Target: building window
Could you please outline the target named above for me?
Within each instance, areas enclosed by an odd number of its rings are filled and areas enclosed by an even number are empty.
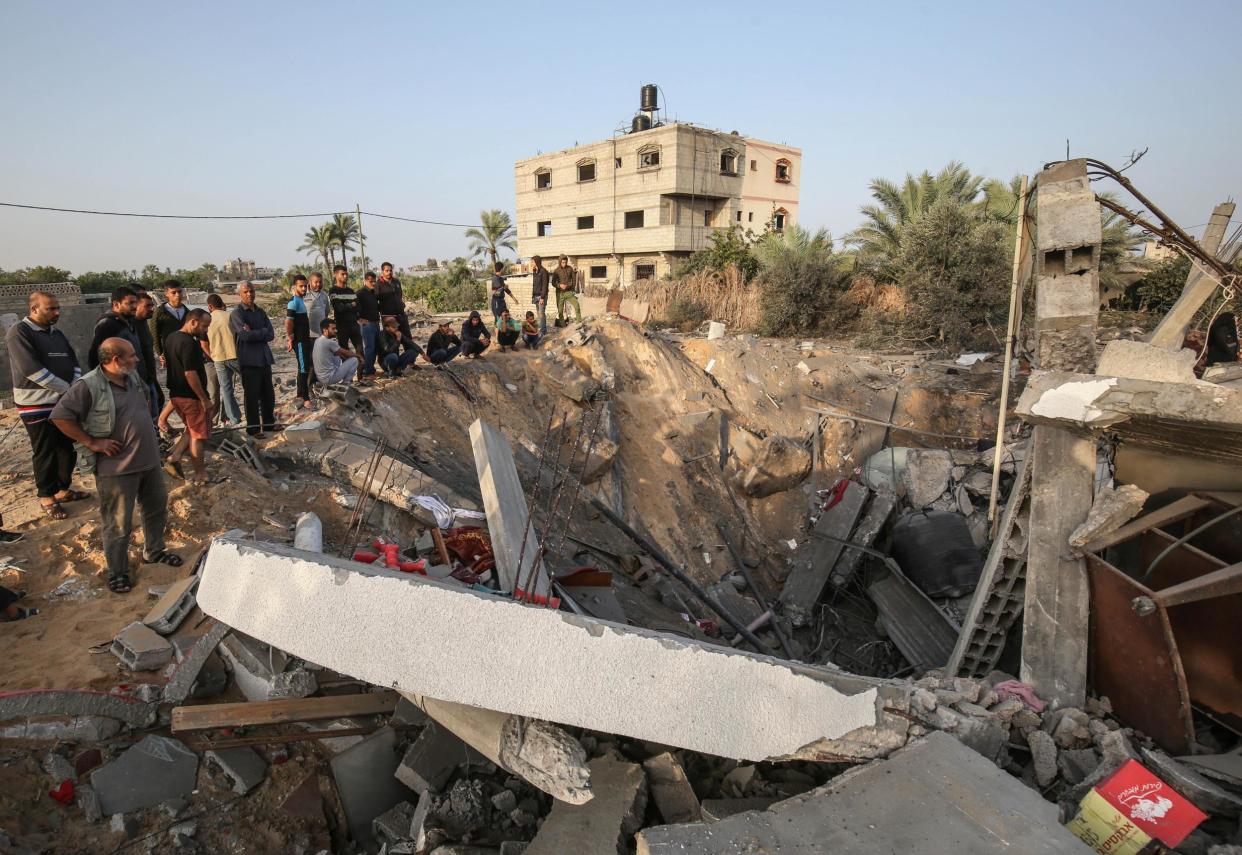
[[[703,225],[706,227],[711,226],[712,213],[713,213],[711,209],[705,209],[703,213]]]
[[[656,168],[660,166],[661,160],[661,153],[660,146],[646,146],[638,151],[638,169],[643,169]]]
[[[537,237],[544,237],[552,235],[552,221],[541,221],[537,223]]]
[[[635,280],[643,280],[655,278],[655,265],[648,263],[640,263],[635,265]]]
[[[785,226],[787,215],[787,211],[781,208],[774,211],[772,221],[772,227],[775,232],[783,232]]]
[[[750,171],[754,172],[757,171],[757,160],[751,158],[750,163]]]
[[[536,189],[546,189],[551,187],[551,175],[550,170],[542,169],[535,172]]]
[[[749,212],[748,215],[748,222],[753,222],[753,216],[754,216],[753,212]]]
[[[596,162],[593,160],[584,160],[577,163],[577,178],[578,182],[587,182],[596,180]]]
[[[791,182],[792,178],[791,161],[782,158],[776,162],[775,171],[775,181],[782,183],[787,183]]]
[[[591,266],[589,270],[589,279],[607,279],[607,267],[603,265],[599,265],[597,266]]]
[[[742,211],[738,210],[736,214],[736,221],[740,223],[742,220]]]
[[[622,158],[618,157],[614,159],[614,167],[619,170],[622,166]]]
[[[577,218],[577,228],[580,230],[588,230],[594,228],[594,217],[593,216],[581,216]]]
[[[626,211],[624,217],[624,228],[628,229],[641,228],[644,226],[644,210],[638,210],[636,211]]]
[[[721,174],[730,175],[737,175],[737,153],[730,149],[722,152],[720,156],[720,170]]]

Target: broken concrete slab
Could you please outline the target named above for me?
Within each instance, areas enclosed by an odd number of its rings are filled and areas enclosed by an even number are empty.
[[[559,800],[574,804],[585,802],[592,797],[585,753],[580,743],[562,728],[553,724],[491,710],[409,694],[408,699],[467,744],[465,761],[473,761],[480,756],[506,769]]]
[[[333,757],[330,762],[340,798],[352,836],[358,841],[369,842],[372,838],[372,824],[374,820],[394,806],[413,797],[413,793],[393,777],[400,760],[397,751],[398,735],[393,729],[385,727],[377,731],[355,746]]]
[[[1193,350],[1183,348],[1174,350],[1139,341],[1120,339],[1106,343],[1094,372],[1098,375],[1132,378],[1163,382],[1193,384],[1197,382],[1194,371],[1197,355]]]
[[[217,765],[232,782],[233,791],[241,795],[248,793],[262,782],[266,775],[267,761],[251,747],[237,747],[211,750],[206,753],[206,758]]]
[[[868,488],[849,480],[839,502],[820,515],[809,540],[799,551],[793,560],[793,566],[779,595],[785,611],[797,627],[809,624],[835,564],[845,548],[840,539],[849,539],[869,494]]]
[[[885,759],[847,772],[820,788],[773,805],[770,810],[741,813],[716,822],[646,828],[638,834],[637,855],[715,855],[722,852],[841,853],[899,852],[908,855],[942,855],[947,852],[990,852],[1008,844],[1028,855],[1075,855],[1084,851],[1081,841],[1059,824],[1057,808],[1018,780],[947,735],[935,732]]]
[[[374,838],[391,846],[400,842],[411,840],[411,827],[415,818],[416,806],[408,801],[403,801],[394,806],[373,820],[372,827]],[[420,801],[424,800],[426,796],[420,796]]]
[[[1144,764],[1190,801],[1206,813],[1223,816],[1236,817],[1242,814],[1242,797],[1229,792],[1194,769],[1159,750],[1142,748],[1141,752]]]
[[[702,820],[708,822],[715,822],[740,813],[766,810],[780,800],[773,797],[748,797],[743,798],[709,799],[703,801],[701,806]]]
[[[309,661],[362,680],[457,703],[568,725],[585,727],[723,756],[754,760],[782,757],[869,759],[904,745],[907,722],[884,708],[908,709],[908,688],[888,681],[865,678],[501,599],[429,579],[282,546],[221,537],[213,540],[204,565],[198,598],[200,607],[208,614]],[[280,609],[255,609],[254,602],[281,602]],[[471,638],[471,645],[446,645],[446,640]]]
[[[642,823],[647,801],[646,779],[641,766],[604,757],[593,760],[589,765],[594,798],[584,804],[572,805],[558,801],[525,852],[529,855],[562,855],[566,853],[623,854],[629,852],[629,842]]]
[[[680,762],[673,754],[666,752],[644,760],[643,767],[647,775],[649,792],[665,822],[671,824],[701,821],[702,810],[699,802]]]
[[[1242,463],[1242,389],[1232,389],[1210,384],[1181,384],[1060,372],[1037,372],[1031,376],[1015,410],[1028,423],[1057,426],[1093,437],[1105,431],[1117,434],[1124,442],[1163,453],[1231,463]]]
[[[156,632],[142,623],[135,621],[124,628],[115,638],[110,651],[131,671],[157,670],[167,664],[172,658],[173,650],[171,644]]]
[[[210,629],[193,644],[180,662],[173,666],[172,672],[163,690],[163,698],[166,703],[180,704],[190,696],[206,664],[221,641],[230,631],[230,627],[220,622],[214,622]]]
[[[88,715],[50,720],[35,721],[27,720],[0,728],[0,739],[42,740],[93,743],[100,742],[113,736],[120,731],[122,725],[118,720],[101,716]]]
[[[1069,543],[1071,547],[1077,554],[1081,554],[1084,546],[1097,539],[1113,533],[1136,516],[1142,509],[1149,496],[1148,492],[1133,484],[1126,484],[1115,487],[1104,487],[1096,495],[1086,519],[1070,536]]]
[[[198,582],[198,576],[191,576],[171,583],[153,606],[143,621],[146,626],[165,636],[173,634],[195,605],[193,591]]]
[[[114,760],[94,770],[90,776],[90,782],[98,795],[103,813],[110,815],[121,814],[155,806],[168,799],[187,795],[195,789],[199,757],[178,740],[149,734]]]
[[[142,699],[128,695],[81,690],[52,690],[38,689],[12,692],[0,692],[0,721],[55,716],[84,716],[97,715],[117,719],[134,728],[146,728],[155,721],[157,714],[157,705]]]
[[[861,519],[850,537],[851,542],[859,546],[871,547],[890,517],[896,505],[896,497],[892,492],[880,491],[873,495]],[[862,550],[846,548],[835,563],[829,577],[829,582],[836,588],[843,588],[852,581],[866,554]]]
[[[448,780],[456,768],[468,759],[469,748],[451,732],[433,722],[425,727],[408,749],[394,773],[397,780],[417,793],[438,792]]]
[[[509,442],[499,430],[477,418],[470,426],[469,431],[487,520],[490,539],[502,590],[513,592],[520,587],[523,593],[538,600],[549,595],[550,581],[540,553],[540,547],[531,522],[529,509]]]
[[[239,633],[233,632],[223,639],[219,646],[220,652],[232,667],[235,683],[249,701],[261,701],[307,697],[317,690],[317,679],[312,672],[299,668],[285,670],[290,664],[289,656],[282,651]]]

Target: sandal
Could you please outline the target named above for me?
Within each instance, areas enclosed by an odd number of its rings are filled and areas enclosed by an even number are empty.
[[[132,590],[132,584],[128,575],[122,575],[109,579],[107,585],[110,591],[120,594],[127,593]]]
[[[86,492],[69,489],[64,491],[64,495],[60,496],[55,500],[61,503],[66,503],[84,500],[90,498],[90,494]]]
[[[68,518],[68,514],[58,501],[54,501],[49,504],[45,504],[39,503],[42,509],[51,520],[63,520]]]
[[[39,614],[40,610],[36,608],[22,607],[16,609],[16,616],[10,616],[0,613],[0,622],[11,622],[25,619]]]
[[[182,565],[183,561],[181,557],[164,549],[150,558],[144,558],[145,563],[161,563],[171,567],[178,567]]]

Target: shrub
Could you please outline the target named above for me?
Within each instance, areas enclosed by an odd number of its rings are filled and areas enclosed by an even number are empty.
[[[761,292],[761,317],[758,327],[760,334],[774,336],[816,333],[830,329],[835,322],[839,299],[849,286],[852,260],[833,254],[831,237],[823,230],[812,235],[798,226],[792,226],[782,234],[770,233],[755,248],[763,266],[758,279]]]
[[[684,332],[689,332],[695,329],[708,319],[708,312],[706,307],[698,301],[687,297],[676,297],[668,303],[664,311],[665,321]]]
[[[905,310],[901,325],[907,340],[926,342],[935,341],[951,348],[995,346],[997,342],[986,326],[1003,327],[1007,311],[1010,270],[1009,250],[1005,229],[1001,224],[980,220],[963,206],[948,198],[936,202],[924,215],[908,225],[902,236],[898,263],[899,283],[905,290]]]
[[[713,232],[710,237],[708,247],[695,253],[689,257],[678,272],[681,276],[704,271],[722,272],[731,265],[741,274],[743,281],[750,281],[759,272],[760,262],[751,249],[756,240],[752,232],[748,230],[744,231],[740,226],[732,225],[726,230]]]

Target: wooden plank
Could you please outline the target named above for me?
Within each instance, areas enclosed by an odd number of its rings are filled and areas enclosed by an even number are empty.
[[[1169,607],[1234,594],[1242,594],[1242,562],[1210,572],[1205,575],[1166,588],[1156,593],[1153,598],[1160,604]]]
[[[439,559],[440,564],[451,567],[453,563],[450,557],[441,531],[437,525],[430,528],[432,537]]]
[[[821,515],[808,541],[795,558],[794,565],[781,590],[779,598],[791,620],[797,626],[809,625],[815,607],[822,595],[830,574],[844,547],[840,541],[817,535],[828,535],[832,538],[849,539],[869,494],[868,488],[850,480],[840,501]]]
[[[386,691],[374,693],[254,702],[212,704],[176,707],[172,710],[171,731],[176,732],[224,727],[285,723],[328,719],[342,717],[393,713],[398,700],[397,692]]]
[[[1135,519],[1113,532],[1087,544],[1082,549],[1083,553],[1094,553],[1132,538],[1145,531],[1154,528],[1159,528],[1186,518],[1211,504],[1209,500],[1194,494],[1189,494],[1164,507]]]

